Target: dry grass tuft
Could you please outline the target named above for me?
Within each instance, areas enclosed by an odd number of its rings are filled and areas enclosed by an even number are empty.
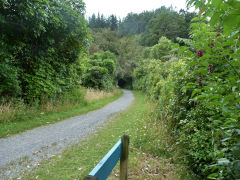
[[[60,112],[68,110],[80,105],[85,105],[88,103],[92,103],[95,101],[106,98],[115,96],[115,95],[119,94],[119,90],[115,90],[111,92],[102,91],[98,90],[92,89],[79,88],[72,91],[73,92],[66,93],[60,97],[56,99],[48,99],[47,97],[43,97],[41,100],[39,105],[24,104],[23,100],[9,100],[7,101],[1,100],[0,105],[0,123],[5,123],[17,121],[23,121],[27,119],[34,113],[40,114],[43,115],[46,113],[51,112]]]
[[[7,113],[12,113],[13,109],[12,107],[12,103],[10,103],[12,102],[0,105],[0,115]]]
[[[2,104],[0,106],[0,123],[4,123],[10,120],[14,117],[17,110],[18,109],[14,108],[12,103],[10,102]]]
[[[54,104],[55,103],[51,100],[50,100],[46,102],[41,104],[40,107],[40,109],[45,111],[48,112],[53,111],[55,109]]]
[[[151,154],[145,153],[138,149],[135,148],[131,150],[136,154],[134,157],[130,158],[130,164],[132,167],[129,172],[129,179],[135,179],[154,180],[180,180],[179,176],[176,172],[176,165],[171,163],[169,159],[157,157],[155,157]]]
[[[168,160],[164,158],[156,157],[150,154],[142,152],[140,149],[135,148],[131,148],[130,150],[131,152],[129,153],[133,156],[130,156],[130,162],[129,166],[128,179],[134,180],[138,179],[139,180],[180,180],[179,176],[176,172],[176,165],[173,164]],[[112,180],[116,180],[119,178],[120,174],[119,167],[115,168],[109,179]]]
[[[120,90],[118,89],[113,90],[115,91],[109,92],[108,92],[100,90],[89,88],[87,90],[86,88],[86,93],[85,98],[88,103],[98,100],[105,98],[111,97],[118,94]]]

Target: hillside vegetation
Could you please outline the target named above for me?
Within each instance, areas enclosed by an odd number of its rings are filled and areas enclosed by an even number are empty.
[[[124,134],[128,134],[130,137],[130,150],[128,172],[128,179],[138,180],[149,179],[166,180],[164,179],[183,180],[181,179],[189,180],[196,179],[185,165],[179,163],[179,159],[181,156],[179,149],[175,149],[174,153],[170,150],[175,147],[172,146],[171,139],[172,139],[165,126],[166,122],[158,121],[155,111],[155,104],[147,101],[147,97],[143,93],[139,92],[133,91],[135,98],[131,106],[107,123],[88,138],[83,140],[77,144],[65,149],[64,151],[48,160],[41,162],[39,166],[29,173],[23,174],[22,179],[38,179],[42,180],[55,179],[83,179],[97,164],[120,138]],[[119,179],[119,162],[111,174],[108,178],[110,180],[115,180]]]
[[[80,114],[87,111],[80,111],[88,106],[88,111],[102,106],[108,102],[103,100],[102,105],[97,105],[93,109],[91,104],[87,104],[84,98],[85,92],[82,87],[91,88],[110,92],[116,89],[116,57],[112,52],[104,51],[100,53],[96,53],[89,57],[88,53],[90,38],[89,32],[85,18],[85,4],[80,0],[43,0],[32,1],[2,0],[0,3],[0,131],[1,137],[20,132],[51,122],[55,122],[71,116]],[[55,114],[50,117],[44,114]],[[115,100],[110,98],[109,101]],[[56,115],[57,112],[62,114]],[[63,114],[68,113],[68,115]]]
[[[157,103],[158,107],[159,121],[167,121],[172,134],[175,138],[175,145],[183,148],[183,156],[181,160],[189,166],[200,179],[240,179],[240,135],[239,130],[240,98],[239,43],[240,21],[239,17],[240,3],[235,0],[229,1],[211,0],[207,1],[201,0],[189,0],[187,4],[195,6],[199,11],[198,15],[184,11],[177,12],[170,8],[162,7],[153,11],[148,11],[138,14],[130,13],[123,20],[111,21],[112,17],[106,18],[101,15],[90,17],[88,26],[92,29],[93,42],[90,48],[90,53],[97,51],[110,50],[116,54],[118,62],[117,77],[119,85],[143,91],[147,93],[151,99]]]
[[[240,179],[240,46],[240,2],[236,0],[187,0],[189,6],[193,6],[198,10],[198,14],[182,10],[178,12],[171,7],[161,7],[151,11],[145,11],[139,14],[130,12],[124,19],[119,19],[114,15],[107,17],[93,14],[88,20],[84,19],[85,11],[85,3],[80,0],[41,0],[31,1],[1,0],[0,6],[0,107],[17,106],[41,108],[41,105],[50,102],[56,105],[65,97],[74,103],[76,92],[78,97],[82,97],[80,86],[108,91],[113,91],[117,86],[143,91],[148,97],[158,105],[153,113],[157,115],[157,121],[166,127],[168,135],[172,137],[173,147],[170,154],[174,154],[174,150],[180,148],[182,155],[178,160],[192,170],[199,179]],[[161,150],[159,145],[151,154],[155,156]],[[23,117],[13,121],[24,121]]]
[[[172,135],[176,137],[176,144],[181,146],[184,150],[184,160],[201,179],[236,179],[240,178],[240,117],[240,73],[239,68],[240,64],[239,49],[240,45],[239,40],[239,30],[240,21],[238,12],[240,3],[236,1],[230,1],[226,2],[222,1],[212,0],[207,3],[204,1],[191,0],[189,4],[195,4],[200,10],[200,15],[192,20],[190,35],[190,39],[186,39],[178,38],[179,42],[184,43],[184,47],[172,42],[165,37],[160,38],[158,44],[146,49],[144,58],[139,65],[134,71],[133,77],[134,81],[133,87],[148,93],[151,98],[158,103],[158,111],[161,115],[159,119],[161,121],[171,120],[170,126],[173,128]]]
[[[192,17],[196,17],[196,13],[191,13],[184,10],[176,11],[171,7],[168,8],[163,6],[153,11],[146,11],[139,14],[135,13],[129,13],[124,19],[119,19],[114,15],[107,17],[103,15],[99,14],[97,15],[93,14],[88,20],[88,26],[91,30],[90,33],[93,39],[90,48],[89,53],[92,54],[95,52],[102,52],[108,50],[116,54],[117,60],[117,79],[118,83],[121,87],[125,87],[132,88],[132,74],[134,69],[138,64],[142,57],[142,53],[145,48],[151,46],[156,45],[161,37],[165,36],[175,42],[177,42],[177,37],[185,38],[189,38],[189,28]]]
[[[114,78],[116,65],[115,57],[111,52],[107,52],[91,57],[91,63],[88,57],[88,49],[90,36],[87,27],[87,22],[84,17],[85,9],[85,4],[80,0],[69,0],[65,1],[49,0],[45,1],[39,0],[33,2],[23,1],[14,1],[6,0],[0,2],[0,60],[0,78],[1,82],[0,87],[0,98],[4,100],[11,98],[19,98],[28,103],[37,103],[43,99],[55,99],[67,92],[79,87],[80,85],[84,85],[88,87],[95,87],[101,89],[111,89],[113,85],[112,79]],[[93,77],[97,73],[95,80],[89,81],[89,76]],[[106,84],[102,84],[99,79],[105,80]]]

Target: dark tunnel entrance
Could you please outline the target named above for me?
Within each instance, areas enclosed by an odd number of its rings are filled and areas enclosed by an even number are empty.
[[[128,89],[132,89],[132,78],[130,77],[128,78],[120,78],[118,81],[118,86],[121,88]]]

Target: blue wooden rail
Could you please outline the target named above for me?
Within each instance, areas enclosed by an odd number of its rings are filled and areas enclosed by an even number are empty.
[[[120,160],[120,180],[126,180],[127,178],[127,171],[129,144],[129,137],[126,135],[124,135],[112,148],[98,164],[89,174],[89,175],[84,178],[84,180],[106,180],[119,160]]]

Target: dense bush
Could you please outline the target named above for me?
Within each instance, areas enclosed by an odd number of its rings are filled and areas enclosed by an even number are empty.
[[[170,40],[165,37],[161,37],[156,45],[155,45],[151,47],[146,47],[143,52],[143,58],[158,59],[162,61],[167,61],[172,57],[170,56],[175,54],[173,52],[174,48],[174,43]]]
[[[112,90],[116,85],[114,81],[116,76],[116,58],[114,54],[108,51],[107,51],[103,53],[95,53],[91,55],[89,59],[83,61],[81,65],[81,69],[82,75],[81,74],[82,84],[86,87],[90,87],[99,89],[104,90]]]
[[[210,127],[211,133],[212,147],[212,153],[210,155],[208,167],[213,173],[208,177],[214,177],[229,179],[240,178],[240,169],[239,162],[240,164],[239,132],[240,108],[239,85],[239,77],[238,68],[240,64],[239,57],[239,45],[234,37],[230,37],[222,33],[216,32],[207,25],[203,23],[197,23],[193,25],[193,35],[194,43],[191,45],[199,52],[197,53],[186,52],[185,57],[188,58],[187,68],[191,71],[195,79],[192,83],[188,82],[186,89],[192,91],[191,101],[195,103],[200,104],[206,108],[208,116],[205,119],[208,124],[204,125]]]
[[[86,22],[84,18],[85,11],[83,2],[78,0],[48,0],[44,1],[40,0],[32,1],[4,0],[0,0],[0,78],[1,82],[0,87],[0,97],[6,96],[21,97],[28,101],[39,99],[43,96],[53,97],[58,94],[73,88],[79,84],[79,78],[76,71],[76,66],[79,55],[86,53],[88,41],[88,35]]]
[[[168,8],[163,6],[153,11],[145,11],[139,14],[135,13],[129,13],[119,24],[119,31],[121,35],[126,36],[132,35],[141,34],[141,38],[140,39],[141,45],[146,46],[152,46],[158,43],[158,39],[163,36],[165,36],[169,39],[175,41],[177,37],[188,38],[189,27],[191,19],[196,16],[196,14],[181,10],[177,12],[171,7]]]
[[[159,104],[159,112],[165,117],[171,117],[174,128],[173,134],[177,137],[177,143],[183,147],[185,155],[185,161],[190,165],[194,172],[202,178],[217,179],[240,179],[240,124],[240,96],[239,92],[240,82],[239,80],[240,76],[239,68],[240,64],[239,55],[240,50],[239,35],[239,26],[230,22],[229,18],[235,16],[236,4],[228,2],[222,2],[218,1],[218,8],[228,10],[228,13],[219,17],[219,11],[208,13],[213,16],[209,25],[205,19],[201,17],[194,19],[195,23],[191,24],[191,36],[192,40],[185,44],[189,46],[179,48],[179,61],[167,61],[165,62],[161,59],[151,59],[151,53],[154,47],[148,48],[144,54],[145,58],[150,56],[150,59],[143,60],[134,72],[134,87],[145,91]],[[203,1],[197,1],[199,6],[204,7]],[[211,2],[216,4],[216,1]],[[209,4],[206,7],[213,5]],[[240,23],[240,20],[235,22]]]
[[[97,31],[94,30],[90,32],[93,37],[93,40],[90,46],[89,54],[92,55],[95,53],[101,53],[105,51],[109,51],[115,54],[117,59],[117,68],[116,72],[117,76],[117,80],[119,81],[119,86],[126,88],[131,88],[132,84],[131,80],[133,71],[137,64],[139,59],[140,59],[142,50],[143,49],[139,44],[139,36],[132,36],[128,37],[128,36],[121,37],[119,33],[117,31],[113,31],[110,29],[100,29]]]
[[[164,36],[173,41],[175,41],[177,37],[186,38],[188,38],[189,29],[190,21],[192,18],[196,16],[196,14],[194,13],[190,13],[183,10],[178,11],[177,13],[172,7],[166,8],[165,6],[161,6],[163,7],[157,9],[153,12],[146,12],[139,15],[140,22],[139,27],[143,26],[144,30],[141,37],[141,44],[145,46],[152,46],[156,44],[157,44],[159,37],[160,39],[163,35]],[[142,22],[146,21],[147,19],[147,23],[142,24],[141,20]],[[125,23],[127,22],[123,21],[122,25],[127,24]]]
[[[161,36],[165,36],[170,39],[175,41],[177,36],[184,38],[188,37],[189,27],[191,18],[196,16],[196,14],[181,10],[177,12],[171,8],[167,8],[163,6],[153,11],[145,11],[139,14],[133,13],[129,13],[126,17],[121,20],[116,21],[116,17],[110,15],[110,19],[107,19],[99,14],[97,16],[93,14],[89,19],[88,24],[91,29],[91,33],[93,37],[93,40],[90,47],[90,54],[97,52],[110,51],[116,54],[117,60],[117,79],[120,87],[128,88],[132,88],[132,76],[134,68],[138,65],[143,50],[143,46],[156,45],[153,49],[152,54],[153,58],[158,58],[161,56],[168,55],[169,45],[173,43],[170,40],[162,38],[161,41],[167,40],[166,43],[162,43],[160,48],[158,44],[158,41]],[[165,57],[167,59],[161,58],[163,61],[168,59],[170,57]],[[163,52],[158,51],[159,47]],[[114,24],[114,28],[110,27]],[[147,49],[143,52],[147,53]],[[109,22],[112,18],[112,23]]]

